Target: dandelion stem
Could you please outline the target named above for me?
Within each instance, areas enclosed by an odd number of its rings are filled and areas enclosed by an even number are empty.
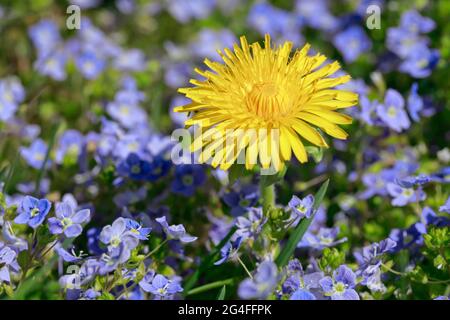
[[[275,206],[275,186],[276,185],[272,184],[271,185],[265,186],[261,186],[261,195],[263,203],[263,211],[266,217],[270,208]]]

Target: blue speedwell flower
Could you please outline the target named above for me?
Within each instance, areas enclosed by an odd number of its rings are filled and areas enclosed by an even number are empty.
[[[101,232],[99,237],[100,241],[108,246],[108,251],[112,252],[119,249],[123,252],[121,253],[114,252],[114,256],[118,258],[121,263],[129,259],[130,251],[138,245],[139,241],[135,234],[127,229],[127,220],[123,218],[119,218],[114,221],[112,225],[109,225],[103,228]]]
[[[321,250],[327,247],[331,247],[347,241],[347,238],[337,239],[339,232],[339,227],[327,228],[321,227],[317,233],[307,232],[297,246],[298,247],[310,247],[316,249]]]
[[[278,283],[279,278],[277,268],[277,266],[271,261],[266,260],[259,265],[253,278],[254,279],[246,279],[239,285],[238,294],[242,299],[264,299],[268,297],[275,289]]]
[[[37,169],[41,169],[45,160],[46,155],[48,150],[47,144],[41,139],[37,139],[28,147],[21,147],[20,151],[22,156],[28,164],[33,168]]]
[[[10,269],[12,270],[11,271],[18,272],[20,267],[19,266],[16,259],[17,255],[16,251],[7,246],[0,242],[0,283],[1,285],[4,281],[5,282],[11,283],[10,275]]]
[[[20,103],[24,100],[25,96],[25,91],[21,83],[17,78],[13,77],[8,77],[0,80],[0,121],[7,121],[13,118],[14,114],[15,114]]]
[[[156,220],[162,227],[168,239],[172,239],[179,240],[184,243],[194,242],[197,238],[186,233],[185,227],[181,224],[177,225],[168,225],[165,215],[164,217],[156,218]]]
[[[170,280],[162,275],[158,274],[156,276],[154,271],[150,271],[139,283],[139,286],[146,292],[152,293],[152,294],[161,299],[166,299],[171,297],[177,293],[182,292],[183,289],[178,281],[174,280]]]
[[[376,110],[379,117],[388,127],[398,132],[400,132],[405,129],[408,129],[410,125],[410,121],[404,108],[404,100],[400,93],[393,89],[388,89],[385,96],[384,103],[378,105]]]
[[[440,58],[440,54],[438,50],[434,49],[430,49],[425,46],[420,46],[411,52],[402,64],[400,65],[399,70],[410,75],[415,78],[425,78],[429,76],[438,63]]]
[[[55,159],[58,164],[63,163],[66,158],[70,159],[73,161],[78,161],[78,160],[85,150],[84,151],[86,142],[84,136],[80,132],[76,130],[71,129],[64,132],[59,140],[58,146],[56,152]]]
[[[120,175],[128,177],[133,180],[143,180],[147,179],[150,174],[152,169],[151,164],[147,161],[140,158],[136,153],[132,153],[127,156],[128,157],[117,166],[117,171]]]
[[[294,195],[290,201],[289,200],[288,206],[291,210],[291,211],[294,215],[294,220],[300,219],[306,217],[306,218],[310,218],[313,212],[314,197],[311,195],[306,196],[305,198],[301,199]]]
[[[413,203],[415,202],[422,201],[426,198],[426,194],[420,188],[416,190],[411,187],[403,187],[396,183],[389,182],[386,186],[389,193],[393,198],[392,205],[397,206],[404,206],[409,203]]]
[[[327,276],[320,280],[320,284],[325,295],[331,297],[332,300],[359,300],[359,297],[357,293],[354,289],[356,282],[356,276],[352,270],[345,265],[340,265],[333,273],[333,277]]]
[[[371,42],[362,28],[358,26],[352,26],[336,35],[334,39],[334,44],[343,56],[346,62],[352,62],[358,58],[361,54],[370,50],[372,46]]]
[[[51,208],[51,203],[46,199],[37,199],[30,196],[26,196],[22,201],[20,209],[20,214],[15,218],[14,222],[18,224],[28,224],[31,228],[36,228],[42,223],[49,212]]]
[[[239,236],[243,237],[244,239],[251,238],[256,238],[261,232],[264,225],[267,221],[267,217],[264,216],[262,208],[250,208],[246,216],[238,217],[236,224],[237,228],[236,233]]]
[[[183,195],[187,197],[192,196],[197,188],[204,184],[206,180],[206,176],[203,167],[200,165],[180,165],[176,167],[175,174],[175,179],[172,184],[172,192]]]
[[[218,265],[222,264],[225,262],[229,260],[234,260],[237,256],[238,258],[238,251],[242,243],[242,237],[237,237],[235,240],[229,241],[224,245],[220,251],[221,258],[213,264]]]
[[[149,235],[151,231],[151,228],[145,228],[140,225],[137,221],[130,219],[126,219],[126,226],[127,230],[134,234],[139,240],[147,240]]]
[[[48,219],[49,229],[52,234],[60,234],[64,233],[65,236],[69,238],[74,238],[80,235],[82,231],[82,224],[87,223],[90,218],[90,209],[85,209],[77,211],[72,202],[65,202],[57,203],[55,209],[55,217],[50,218]]]

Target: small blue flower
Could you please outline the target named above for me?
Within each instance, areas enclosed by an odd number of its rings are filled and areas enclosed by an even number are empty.
[[[239,297],[243,299],[264,299],[268,297],[275,289],[278,283],[279,279],[277,267],[272,261],[267,260],[260,263],[253,278],[254,279],[247,278],[239,285],[238,292]]]
[[[132,93],[128,92],[120,92],[116,95],[115,100],[109,103],[108,104],[106,109],[108,114],[115,120],[119,123],[126,128],[131,128],[147,123],[147,115],[144,110],[140,107],[138,103],[138,99],[140,99],[140,91],[132,91]]]
[[[293,195],[292,199],[289,201],[288,206],[291,210],[291,211],[294,215],[294,219],[296,220],[301,219],[305,217],[310,218],[313,212],[314,198],[314,196],[310,195],[306,196],[305,198],[301,199],[294,195]]]
[[[99,236],[100,241],[108,246],[108,251],[113,254],[110,258],[113,257],[117,258],[121,262],[127,261],[130,255],[130,251],[134,249],[139,243],[139,241],[134,234],[126,228],[127,223],[126,219],[122,218],[118,218],[110,225],[104,227],[101,232]]]
[[[264,225],[267,221],[267,217],[264,216],[262,208],[250,208],[245,217],[243,216],[237,218],[236,226],[237,226],[236,234],[244,239],[251,238],[255,239],[261,232]]]
[[[88,79],[93,79],[97,78],[100,73],[104,70],[106,63],[103,59],[98,56],[95,52],[87,51],[78,55],[75,60],[76,65],[83,76]]]
[[[333,39],[334,44],[343,56],[346,62],[352,62],[356,60],[361,54],[370,50],[372,46],[371,42],[362,28],[358,26],[352,26],[337,35]]]
[[[51,20],[45,19],[32,26],[29,30],[29,35],[34,45],[38,51],[38,56],[45,56],[49,53],[53,51],[57,45],[61,43],[61,36],[60,36],[57,24]]]
[[[418,222],[405,229],[392,229],[389,235],[389,238],[396,242],[397,245],[395,246],[394,251],[397,252],[403,249],[410,249],[411,247],[420,246],[423,244],[423,236],[426,232],[426,227],[422,222]]]
[[[405,60],[399,67],[400,71],[410,75],[415,78],[426,78],[431,74],[433,69],[437,66],[440,58],[440,54],[438,50],[434,49],[430,49],[424,45],[416,48],[411,52]]]
[[[143,228],[137,221],[130,219],[126,219],[127,224],[126,225],[127,230],[131,232],[134,235],[140,240],[147,240],[149,235],[151,231],[151,228]]]
[[[147,176],[147,180],[153,182],[158,180],[163,177],[167,175],[172,165],[171,161],[167,160],[162,156],[158,156],[154,158],[153,159],[150,164],[150,170]]]
[[[118,168],[117,166],[117,171],[120,175],[128,177],[133,180],[143,180],[147,179],[151,172],[151,165],[148,161],[141,159],[136,153],[130,153],[126,159],[119,163]]]
[[[235,217],[239,216],[243,214],[252,207],[256,204],[259,198],[259,194],[258,187],[254,185],[241,186],[240,190],[227,193],[223,196],[223,199],[226,204],[231,207],[231,214]]]
[[[10,77],[0,80],[0,121],[7,121],[13,118],[14,114],[15,114],[20,103],[24,100],[25,96],[25,92],[20,80],[14,77]]]
[[[242,237],[239,237],[235,239],[237,240],[231,241],[231,240],[226,243],[222,248],[220,251],[221,258],[213,264],[215,265],[219,265],[229,260],[232,260],[236,258],[240,247],[242,243]]]
[[[180,194],[187,197],[192,196],[197,188],[204,184],[206,180],[206,176],[203,167],[200,165],[178,165],[175,170],[175,179],[172,184],[172,191],[175,193]]]
[[[10,275],[10,269],[13,269],[11,270],[17,272],[19,271],[19,267],[16,259],[17,259],[17,254],[14,250],[0,242],[0,285],[4,282],[10,283],[11,282]]]
[[[282,293],[285,294],[290,295],[290,300],[317,300],[316,296],[310,291],[317,291],[316,289],[320,288],[319,282],[323,277],[323,272],[319,271],[313,272],[306,274],[305,273],[301,264],[297,259],[289,261],[287,268],[287,277],[282,286]]]
[[[435,28],[436,24],[432,19],[425,17],[421,16],[416,10],[409,10],[402,14],[400,26],[405,29],[413,33],[427,33],[431,31]]]
[[[145,276],[144,279],[139,282],[139,286],[146,292],[152,293],[159,298],[163,299],[165,298],[169,298],[178,293],[184,291],[178,281],[170,280],[162,275],[158,274],[154,276],[154,272],[151,272]]]
[[[407,57],[418,48],[426,46],[428,42],[426,38],[414,33],[412,33],[406,29],[399,27],[389,28],[387,34],[386,45],[389,50],[393,52],[397,55],[402,58],[406,58]]]
[[[426,197],[426,194],[420,188],[416,190],[412,188],[403,187],[396,183],[389,182],[386,186],[389,193],[393,198],[392,205],[397,206],[404,206],[409,203],[414,203],[419,201],[423,201]]]
[[[344,236],[344,238],[337,240],[336,239],[339,233],[339,227],[327,228],[321,227],[317,233],[307,232],[297,246],[298,247],[310,247],[318,250],[322,250],[323,248],[335,246],[344,242],[348,240]]]
[[[31,227],[35,229],[42,223],[49,212],[51,208],[51,202],[46,199],[37,199],[30,196],[26,196],[22,201],[20,209],[20,214],[15,218],[14,222],[18,224],[27,224]]]
[[[345,265],[340,265],[333,273],[333,277],[327,276],[320,280],[320,284],[326,296],[330,296],[332,300],[359,300],[359,297],[357,293],[354,289],[356,282],[356,276],[352,270]]]
[[[90,209],[85,209],[78,211],[76,210],[76,206],[69,202],[62,202],[56,204],[55,211],[55,216],[48,219],[49,230],[53,234],[60,234],[64,233],[67,238],[74,238],[80,235],[82,231],[82,224],[88,222],[90,218]]]
[[[196,240],[197,238],[186,233],[185,227],[181,224],[177,225],[168,225],[167,221],[165,216],[155,219],[162,227],[167,237],[170,239],[180,240],[181,242],[186,243],[192,242]]]
[[[410,126],[410,122],[406,112],[404,108],[404,100],[398,91],[392,89],[388,89],[386,93],[384,103],[378,105],[376,110],[378,115],[383,122],[390,128],[400,133],[403,129],[408,129]]]
[[[48,55],[38,56],[38,59],[34,62],[34,67],[40,74],[48,76],[58,81],[62,81],[66,79],[67,74],[66,73],[66,66],[68,58],[67,53],[61,50],[57,50]]]
[[[41,139],[37,139],[28,147],[21,147],[20,150],[21,155],[29,165],[33,168],[41,170],[48,150],[47,144]]]
[[[81,156],[85,151],[86,140],[82,134],[78,130],[69,129],[63,133],[59,140],[58,146],[56,151],[55,160],[57,164],[62,164],[66,158],[73,160],[78,161]]]

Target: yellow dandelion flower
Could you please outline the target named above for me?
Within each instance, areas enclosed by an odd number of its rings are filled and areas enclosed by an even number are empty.
[[[210,70],[195,69],[205,80],[191,80],[193,87],[178,89],[193,102],[176,108],[175,112],[187,112],[193,114],[184,124],[202,128],[202,132],[191,145],[191,151],[201,151],[199,162],[204,163],[210,161],[213,166],[226,170],[237,160],[239,155],[244,153],[245,168],[250,169],[258,163],[264,168],[268,168],[272,165],[277,171],[282,169],[284,162],[289,161],[293,153],[301,163],[307,162],[307,154],[304,146],[303,139],[316,146],[329,147],[318,129],[337,139],[346,139],[347,135],[338,125],[351,124],[352,118],[344,114],[338,113],[338,109],[350,107],[357,103],[358,95],[352,92],[332,88],[350,80],[350,76],[329,77],[341,68],[338,62],[333,62],[321,67],[327,58],[321,54],[308,57],[309,43],[291,55],[293,44],[289,41],[277,47],[271,45],[270,36],[266,34],[264,48],[258,43],[248,44],[244,36],[240,38],[241,47],[234,45],[234,52],[228,49],[219,52],[224,63],[213,62],[207,59],[203,61]],[[254,137],[246,132],[255,131],[259,134]],[[231,143],[227,133],[233,130]]]

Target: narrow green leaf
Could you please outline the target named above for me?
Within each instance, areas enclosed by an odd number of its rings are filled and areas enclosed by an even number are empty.
[[[217,281],[200,286],[190,290],[190,291],[185,294],[185,296],[188,296],[197,294],[205,292],[213,289],[218,288],[223,286],[224,288],[226,285],[230,285],[234,282],[234,278],[227,278],[229,279],[221,280]]]
[[[226,285],[224,285],[221,289],[216,299],[217,300],[223,300],[225,299],[226,291]]]
[[[307,219],[302,219],[293,232],[289,238],[285,246],[282,250],[278,256],[275,261],[278,267],[282,267],[286,265],[294,252],[297,245],[309,227],[313,220],[316,212],[323,200],[325,194],[328,188],[329,180],[326,180],[322,185],[317,193],[316,192],[313,208],[313,213],[311,217]]]

